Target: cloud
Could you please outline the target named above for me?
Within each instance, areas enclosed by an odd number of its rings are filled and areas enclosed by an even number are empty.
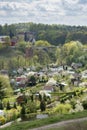
[[[86,17],[87,13],[87,0],[0,0],[0,21],[1,25],[3,22],[1,21],[4,21],[4,23],[19,22],[32,22],[51,23],[68,24],[66,23],[73,24],[79,24],[79,21],[82,21],[81,24],[86,24],[85,20],[84,22],[84,17],[86,21],[87,19]]]
[[[87,0],[79,0],[79,3],[82,4],[87,4]]]

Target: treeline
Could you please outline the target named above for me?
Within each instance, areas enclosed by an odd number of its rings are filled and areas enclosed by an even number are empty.
[[[28,31],[33,32],[34,35],[36,40],[46,40],[53,45],[57,45],[56,46],[60,44],[63,44],[67,42],[74,41],[79,41],[83,44],[86,44],[87,42],[87,27],[85,26],[75,26],[59,25],[51,25],[45,24],[47,25],[43,24],[27,23],[18,23],[20,24],[16,24],[8,25],[6,24],[3,26],[0,25],[0,35],[9,35],[11,38],[17,35],[19,31],[20,32],[23,32]]]

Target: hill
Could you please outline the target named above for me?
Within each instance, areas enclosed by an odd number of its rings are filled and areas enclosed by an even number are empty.
[[[14,36],[18,36],[16,35],[20,32],[32,32],[36,40],[45,40],[52,44],[53,45],[59,46],[57,45],[62,44],[63,44],[70,41],[77,41],[77,40],[81,42],[83,44],[87,44],[87,27],[83,26],[74,26],[58,25],[50,25],[30,23],[21,23],[17,24],[7,25],[7,24],[3,26],[0,26],[0,35],[8,35],[12,38]]]

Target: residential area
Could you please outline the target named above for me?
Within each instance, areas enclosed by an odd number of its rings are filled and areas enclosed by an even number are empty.
[[[5,124],[17,121],[18,125],[22,122],[30,121],[34,123],[34,119],[37,123],[38,120],[41,121],[45,119],[47,122],[52,119],[56,118],[56,120],[61,120],[62,115],[64,119],[66,118],[77,116],[78,112],[79,114],[84,113],[78,117],[86,116],[87,106],[87,45],[82,43],[78,40],[74,41],[70,41],[60,45],[55,46],[46,40],[41,40],[36,38],[36,34],[29,32],[31,31],[25,32],[21,32],[16,35],[12,37],[3,35],[4,36],[0,36],[0,124],[1,128]]]

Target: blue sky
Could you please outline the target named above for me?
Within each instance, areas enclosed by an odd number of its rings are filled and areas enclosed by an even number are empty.
[[[5,24],[5,23],[9,24],[13,23],[30,22],[38,23],[51,24],[58,24],[75,25],[87,25],[87,0],[0,0],[0,24]]]

